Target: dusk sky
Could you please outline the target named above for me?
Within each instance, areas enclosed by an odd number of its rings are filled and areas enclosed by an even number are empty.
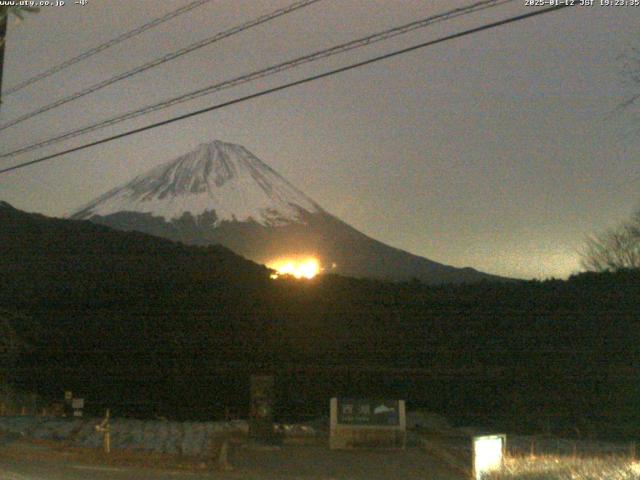
[[[565,277],[580,270],[578,251],[586,236],[620,223],[640,204],[640,173],[637,108],[615,113],[616,107],[634,92],[622,75],[624,57],[640,46],[638,31],[640,7],[608,7],[596,5],[569,8],[426,48],[381,62],[1,175],[0,198],[20,209],[55,216],[66,215],[98,195],[151,168],[215,139],[241,144],[327,210],[369,236],[394,246],[445,264],[521,278]],[[305,8],[186,55],[0,132],[0,154],[96,121],[302,55],[474,2],[467,1],[322,0]],[[174,50],[287,5],[294,0],[215,0],[2,99],[1,123]],[[10,20],[5,58],[3,89],[172,10],[189,1],[147,0],[89,0],[84,7],[68,0],[64,7],[46,7],[18,24]],[[4,167],[327,70],[534,9],[520,0],[422,29],[412,33],[201,98],[21,156],[0,161]]]

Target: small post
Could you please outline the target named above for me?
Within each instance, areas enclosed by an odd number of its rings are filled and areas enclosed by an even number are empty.
[[[217,465],[219,470],[224,471],[232,471],[233,469],[232,465],[228,462],[228,439],[224,438],[221,445],[218,458]]]
[[[629,452],[630,460],[633,462],[637,461],[636,460],[636,444],[635,442],[631,442],[629,446]]]
[[[531,457],[535,457],[535,441],[532,439],[530,443],[530,455]]]
[[[104,420],[100,424],[95,426],[96,431],[103,432],[103,440],[104,452],[108,454],[110,453],[110,427],[109,423],[110,415],[110,410],[107,408]]]

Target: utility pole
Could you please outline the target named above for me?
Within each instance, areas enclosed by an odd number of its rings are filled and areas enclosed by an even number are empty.
[[[0,106],[2,100],[1,96],[2,88],[3,64],[4,64],[4,55],[6,39],[7,23],[8,15],[8,11],[4,12],[4,17],[0,21]]]

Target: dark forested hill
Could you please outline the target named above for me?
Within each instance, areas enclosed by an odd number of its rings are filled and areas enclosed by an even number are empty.
[[[410,406],[434,409],[465,422],[494,423],[504,428],[561,431],[638,432],[640,397],[640,271],[580,275],[564,281],[428,286],[415,281],[396,284],[325,275],[311,281],[269,280],[269,271],[220,247],[191,247],[137,233],[118,232],[82,221],[59,220],[23,213],[5,204],[0,205],[0,309],[18,312],[31,321],[14,327],[28,344],[13,375],[14,384],[57,398],[68,388],[86,397],[90,408],[112,407],[117,414],[162,415],[186,418],[212,418],[228,408],[246,413],[249,375],[255,372],[276,373],[279,415],[294,416],[324,412],[330,395],[395,396],[407,399]]]
[[[229,293],[231,284],[251,290],[266,282],[269,272],[266,268],[249,261],[220,246],[204,247],[191,247],[139,233],[124,233],[83,221],[61,220],[22,212],[4,203],[0,203],[0,268],[3,273],[0,285],[3,297],[15,301],[55,303],[82,305],[95,305],[112,302],[124,305],[136,302],[154,300],[166,294],[169,299],[172,289],[197,291],[202,288]],[[174,298],[177,305],[180,298]]]

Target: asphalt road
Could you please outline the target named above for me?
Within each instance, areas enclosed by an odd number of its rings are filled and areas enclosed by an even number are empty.
[[[66,464],[47,462],[19,461],[0,459],[0,479],[5,480],[179,480],[183,479],[196,480],[213,479],[217,477],[207,474],[200,474],[177,472],[165,472],[105,466],[95,466],[70,463]]]
[[[413,448],[402,451],[331,451],[322,446],[302,447],[260,448],[235,447],[228,456],[234,471],[224,472],[207,469],[204,464],[191,463],[189,468],[158,464],[142,467],[134,467],[106,462],[78,452],[68,452],[63,448],[55,448],[18,441],[9,446],[0,444],[0,480],[204,480],[390,480],[394,479],[413,480],[459,480],[461,476],[455,474],[426,454],[423,449]]]
[[[9,439],[0,437],[0,480],[170,480],[206,480],[224,478],[207,471],[199,472],[180,471],[168,468],[140,468],[116,465],[112,465],[91,459],[83,461],[84,455],[76,451],[72,452],[56,445],[44,445],[13,438]]]

